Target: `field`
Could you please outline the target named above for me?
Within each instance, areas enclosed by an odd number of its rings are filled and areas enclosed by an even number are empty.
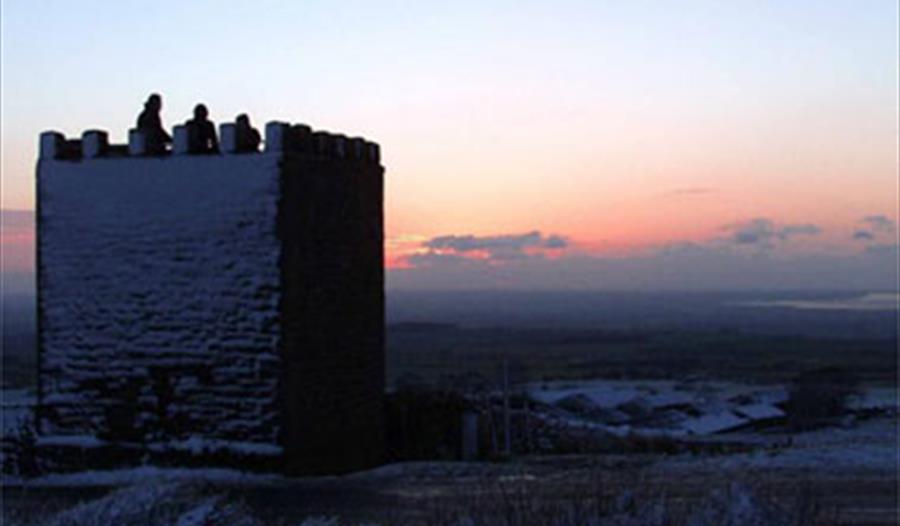
[[[782,383],[803,371],[831,366],[850,371],[866,384],[895,386],[897,366],[896,339],[848,339],[802,336],[749,334],[736,331],[611,331],[562,329],[465,328],[453,325],[402,324],[389,327],[388,381],[392,384],[405,375],[415,375],[433,383],[446,376],[476,373],[497,382],[504,360],[509,361],[513,383],[570,379],[683,379],[693,377],[725,379],[762,383]]]
[[[864,463],[858,466],[810,464],[789,455],[783,465],[750,456],[699,458],[686,456],[665,459],[655,455],[610,455],[535,457],[500,463],[427,462],[396,464],[344,477],[294,479],[227,472],[143,469],[109,473],[94,473],[36,480],[27,485],[5,485],[5,512],[10,524],[38,524],[45,518],[52,524],[98,525],[102,524],[177,524],[172,522],[147,522],[150,510],[158,517],[167,512],[180,520],[213,497],[219,508],[229,505],[238,507],[244,524],[356,524],[406,525],[410,524],[573,525],[580,524],[690,524],[701,526],[720,524],[897,524],[897,477],[893,466]],[[871,430],[876,435],[886,430],[884,422],[874,424]],[[890,450],[888,434],[877,442]],[[780,522],[753,522],[776,516]],[[323,517],[328,520],[310,522],[309,517]],[[224,524],[228,522],[199,522],[195,524]],[[816,445],[819,454],[830,449]]]
[[[898,516],[898,429],[896,312],[807,311],[784,307],[744,307],[740,302],[772,300],[767,295],[594,295],[453,293],[425,298],[415,295],[389,297],[387,375],[389,391],[414,385],[425,389],[479,390],[498,401],[507,369],[518,418],[527,413],[527,433],[540,421],[543,428],[598,446],[563,454],[521,449],[480,462],[430,461],[393,463],[373,470],[343,476],[290,478],[217,469],[167,469],[145,466],[114,471],[49,474],[27,479],[6,475],[3,480],[3,524],[105,524],[267,524],[320,526],[341,524],[550,525],[715,525],[897,524]],[[800,373],[833,366],[851,375],[858,388],[843,419],[818,429],[798,432],[784,424],[783,405],[790,382]],[[18,420],[27,418],[34,378],[33,334],[19,330],[4,334],[4,433],[16,428]],[[801,301],[844,301],[834,294],[798,295]]]

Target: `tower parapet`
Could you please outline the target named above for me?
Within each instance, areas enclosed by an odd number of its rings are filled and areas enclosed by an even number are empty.
[[[295,154],[313,154],[330,158],[380,163],[380,148],[377,144],[358,137],[349,138],[342,134],[335,134],[325,131],[314,131],[307,125],[273,121],[266,124],[264,148],[260,153],[287,152]],[[130,129],[128,135],[128,144],[122,145],[110,144],[107,131],[100,130],[86,130],[79,139],[67,139],[62,133],[54,131],[43,132],[40,137],[39,158],[49,160],[66,160],[71,161],[109,157],[140,157],[149,155],[145,133],[136,129]],[[224,155],[237,153],[237,132],[235,122],[221,123],[219,129],[220,140],[219,153]],[[185,125],[175,125],[173,129],[173,141],[171,150],[155,156],[162,157],[170,155],[191,155],[188,142],[188,131]]]

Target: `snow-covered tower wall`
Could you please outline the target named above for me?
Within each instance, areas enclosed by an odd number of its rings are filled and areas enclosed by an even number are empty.
[[[107,145],[103,132],[86,132],[79,142],[51,132],[42,135],[38,175],[39,432],[45,441],[138,444],[147,449],[227,450],[279,456],[290,472],[339,472],[377,463],[381,456],[384,345],[383,246],[383,174],[377,144],[270,122],[264,152],[190,155],[176,143],[173,155],[143,156],[139,136],[132,135],[130,148]]]

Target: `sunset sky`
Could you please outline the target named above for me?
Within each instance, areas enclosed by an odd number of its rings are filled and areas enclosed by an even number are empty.
[[[755,287],[778,275],[783,287],[896,288],[898,192],[898,14],[896,1],[475,2],[69,1],[2,0],[2,209],[32,210],[37,136],[49,128],[74,136],[89,128],[108,129],[114,142],[123,142],[148,92],[163,93],[165,125],[183,122],[196,102],[205,102],[217,122],[247,111],[256,126],[278,119],[372,138],[381,144],[386,171],[389,283],[399,287],[558,287],[703,286],[705,268],[729,267],[716,286]],[[28,217],[6,213],[3,226],[4,272],[29,270]],[[747,282],[742,268],[767,269]],[[673,275],[660,282],[655,268],[672,268]]]

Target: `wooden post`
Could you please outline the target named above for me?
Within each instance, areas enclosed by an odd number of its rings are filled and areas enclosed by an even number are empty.
[[[503,407],[504,429],[504,452],[507,456],[511,454],[511,436],[510,413],[509,379],[509,364],[508,357],[504,354],[503,365]]]
[[[470,410],[465,410],[462,415],[462,461],[472,461],[477,459],[478,453],[478,419],[479,415],[476,411]]]

